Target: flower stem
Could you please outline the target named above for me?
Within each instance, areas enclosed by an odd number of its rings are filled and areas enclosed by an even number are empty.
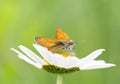
[[[57,83],[55,84],[62,84],[62,74],[58,74],[57,77]]]

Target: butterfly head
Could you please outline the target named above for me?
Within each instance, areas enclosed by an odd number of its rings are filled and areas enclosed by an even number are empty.
[[[66,44],[65,42],[65,46],[62,48],[68,51],[72,51],[73,47],[75,46],[75,42],[73,40],[69,40]]]

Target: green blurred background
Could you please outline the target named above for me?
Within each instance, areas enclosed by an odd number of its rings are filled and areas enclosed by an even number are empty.
[[[55,32],[57,27],[60,26],[64,32],[65,31],[76,43],[75,52],[76,52],[78,57],[83,57],[87,55],[93,51],[100,48],[105,48],[106,50],[101,56],[96,59],[103,59],[107,61],[108,62],[114,63],[117,65],[116,67],[104,69],[83,71],[76,72],[69,74],[65,74],[64,77],[64,84],[120,84],[120,70],[119,66],[120,62],[120,26],[120,0],[0,0],[0,56],[0,84],[55,84],[56,82],[56,75],[47,72],[42,70],[40,70],[29,64],[19,59],[15,53],[11,51],[10,52],[10,47],[17,48],[17,46],[22,44],[26,46],[35,52],[35,50],[32,45],[34,42],[34,36],[49,37],[54,38]]]

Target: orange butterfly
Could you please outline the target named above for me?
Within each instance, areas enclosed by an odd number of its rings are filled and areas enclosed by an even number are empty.
[[[65,33],[59,28],[58,28],[56,32],[56,38],[55,39],[51,38],[35,37],[36,42],[41,45],[48,48],[49,51],[54,52],[61,49],[64,50],[71,51],[75,44],[72,40],[70,40],[69,36]]]

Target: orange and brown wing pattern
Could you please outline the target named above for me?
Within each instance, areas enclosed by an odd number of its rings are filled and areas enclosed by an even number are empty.
[[[62,48],[62,46],[60,45],[53,45],[55,46],[50,46],[52,47],[48,48],[49,51],[54,52]]]
[[[62,28],[58,28],[56,32],[56,39],[49,38],[37,37],[35,39],[37,43],[43,46],[48,48],[48,50],[51,50],[49,51],[54,52],[55,51],[63,48],[66,47],[67,42],[70,40],[69,36],[60,29]]]
[[[56,32],[56,39],[65,40],[70,40],[69,36],[64,32],[60,29],[62,28],[58,28]]]
[[[55,43],[59,41],[57,39],[45,38],[39,37],[35,37],[36,42],[39,44],[48,48],[57,44]]]
[[[48,51],[49,49],[52,53],[53,52],[61,48],[64,44],[63,44],[57,39],[48,38],[36,37],[35,39],[37,43],[43,46],[48,48]]]

